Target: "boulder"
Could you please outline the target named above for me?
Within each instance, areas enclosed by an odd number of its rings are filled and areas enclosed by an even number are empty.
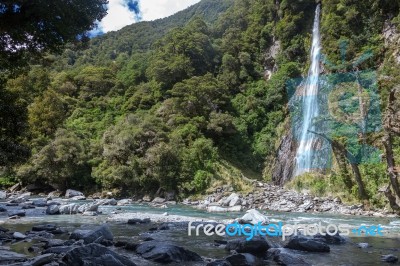
[[[94,230],[82,229],[77,229],[73,231],[70,236],[69,239],[79,240],[84,238],[87,234],[91,233]]]
[[[6,191],[0,191],[0,200],[3,200],[7,198],[7,194]]]
[[[81,200],[86,200],[86,197],[84,196],[73,196],[75,197],[71,197],[70,200],[80,201]]]
[[[245,253],[238,253],[240,254],[235,254],[227,257],[225,260],[229,262],[231,266],[252,266],[265,265],[262,260],[258,259],[258,258],[251,254]]]
[[[46,249],[53,247],[64,246],[66,241],[59,239],[51,239],[47,241],[44,247]]]
[[[67,252],[62,259],[65,264],[73,266],[76,265],[85,265],[108,266],[135,266],[136,264],[127,258],[114,252],[107,248],[98,244],[90,244],[85,246],[75,248]]]
[[[56,225],[50,224],[46,224],[42,225],[37,225],[32,227],[32,231],[41,232],[39,231],[44,231],[51,232],[56,230],[57,229]]]
[[[96,201],[89,203],[79,206],[78,211],[79,213],[92,212],[96,212],[98,211],[98,207],[102,204],[101,203],[100,201]]]
[[[69,188],[66,192],[65,197],[68,198],[72,198],[78,196],[83,196],[85,195],[81,192],[76,190],[70,189]]]
[[[151,202],[151,197],[149,195],[146,195],[141,199],[146,202]]]
[[[47,265],[47,264],[52,262],[55,258],[55,255],[50,253],[48,254],[44,254],[33,258],[21,265],[24,266],[38,266]]]
[[[22,240],[26,238],[27,236],[19,232],[14,232],[13,234],[13,238],[17,240]]]
[[[25,261],[26,260],[26,256],[18,253],[6,250],[0,249],[0,265],[4,265],[12,263],[21,262]]]
[[[181,262],[198,261],[202,261],[202,258],[197,254],[193,252],[182,247],[177,246],[170,244],[157,241],[148,241],[141,244],[136,248],[136,252],[146,259],[155,262],[162,263]]]
[[[254,225],[259,223],[260,222],[262,224],[268,224],[269,222],[269,221],[268,217],[262,214],[258,211],[254,209],[250,209],[252,210],[247,210],[245,215],[242,218],[238,219],[239,222],[244,224],[249,223]]]
[[[357,246],[362,249],[369,248],[370,247],[369,243],[358,243]]]
[[[39,198],[41,199],[36,199],[32,201],[32,204],[37,207],[46,207],[47,205],[47,200],[43,198]]]
[[[285,247],[291,249],[304,251],[313,252],[330,252],[330,247],[326,244],[320,241],[317,241],[313,239],[305,237],[306,236],[295,236],[290,239],[288,243]]]
[[[147,224],[151,222],[150,218],[138,219],[140,218],[132,218],[134,219],[129,219],[127,223],[132,225],[137,224]]]
[[[229,197],[224,200],[222,205],[225,206],[227,206],[232,207],[240,204],[240,198],[238,194],[234,193],[232,193]]]
[[[100,203],[100,205],[107,205],[116,206],[118,202],[114,199],[104,199],[99,201]]]
[[[208,266],[232,266],[231,263],[227,262],[229,261],[223,260],[217,260],[210,262],[207,264],[205,265]]]
[[[338,234],[340,233],[338,233],[334,235],[325,234],[325,235],[318,234],[313,237],[315,240],[325,242],[323,243],[332,244],[336,244],[334,245],[342,244],[346,242],[346,239],[343,237]]]
[[[120,199],[117,203],[118,206],[122,206],[132,204],[132,200],[130,199],[122,199],[121,201]]]
[[[258,256],[256,255],[260,255],[262,256],[272,245],[265,240],[267,239],[260,237],[255,237],[247,242],[245,239],[237,239],[228,241],[225,247],[225,249],[229,251],[234,250],[238,252],[239,253],[248,253]]]
[[[25,211],[21,210],[16,210],[18,211],[10,211],[8,214],[9,217],[15,216],[22,217],[26,216],[26,215]]]
[[[49,206],[48,206],[46,210],[46,214],[51,215],[55,215],[60,214],[59,207],[58,205],[51,205]]]
[[[59,210],[60,214],[77,214],[78,212],[79,205],[75,203],[70,203],[72,204],[63,205],[59,206]]]
[[[381,258],[382,261],[390,263],[394,263],[398,262],[398,257],[397,257],[392,254],[388,254],[390,255],[382,255]]]
[[[62,193],[61,191],[53,191],[49,193],[47,197],[48,198],[50,199],[57,198],[61,197]]]
[[[100,240],[108,240],[112,241],[113,239],[113,235],[108,226],[109,225],[103,225],[98,227],[89,233],[85,235],[84,235],[83,239],[85,244],[89,244]]]
[[[308,266],[312,264],[307,263],[304,259],[297,255],[293,254],[287,250],[283,248],[271,248],[268,252],[269,257],[273,257],[272,258],[278,265],[289,266],[295,265],[298,266]]]
[[[42,254],[65,254],[75,248],[72,246],[53,246],[55,247],[51,247],[43,251]]]
[[[159,204],[164,203],[166,200],[165,199],[160,197],[155,197],[157,198],[153,199],[152,203]]]
[[[208,206],[207,208],[207,212],[217,212],[215,213],[222,212],[240,212],[242,210],[242,206],[238,206],[230,207],[226,208],[217,206]]]

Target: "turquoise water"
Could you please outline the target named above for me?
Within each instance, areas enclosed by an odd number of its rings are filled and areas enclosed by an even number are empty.
[[[270,222],[299,223],[346,224],[350,226],[375,225],[381,224],[385,231],[385,237],[351,237],[345,245],[331,245],[331,252],[327,254],[297,252],[306,260],[314,265],[385,265],[380,260],[380,256],[384,254],[393,254],[400,257],[400,220],[396,218],[383,218],[321,214],[299,213],[282,213],[265,211],[266,215],[270,218]],[[54,223],[70,231],[83,227],[91,227],[106,222],[110,214],[114,212],[124,213],[137,212],[143,213],[144,218],[146,213],[161,214],[167,212],[171,215],[178,215],[218,220],[232,219],[242,216],[244,213],[209,213],[182,205],[171,206],[167,209],[155,208],[145,204],[135,204],[128,206],[104,206],[99,209],[104,214],[94,217],[88,217],[80,215],[60,215],[50,216],[44,214],[45,207],[27,211],[27,217],[17,220],[7,220],[5,214],[0,214],[0,221],[4,227],[17,231],[24,232],[30,230],[33,225],[47,223]],[[155,224],[141,225],[129,225],[118,222],[111,222],[110,227],[117,239],[127,239],[133,241],[139,241],[144,236],[149,236],[160,241],[168,241],[187,248],[205,257],[214,258],[222,258],[230,254],[222,248],[215,246],[214,240],[230,239],[216,236],[208,237],[204,235],[198,236],[188,236],[187,227],[170,223],[171,230],[150,232],[148,231]],[[31,255],[27,250],[32,243],[19,243],[11,249]],[[119,250],[118,251],[130,256],[140,265],[156,265],[142,260],[131,253]],[[367,242],[373,247],[365,249],[361,249],[356,246],[360,242]],[[270,241],[283,245],[280,239],[274,238]]]

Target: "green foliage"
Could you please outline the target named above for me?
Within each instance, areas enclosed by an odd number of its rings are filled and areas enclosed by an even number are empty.
[[[76,40],[94,27],[96,21],[100,21],[106,14],[106,7],[107,1],[103,0],[89,0],[55,1],[48,2],[36,1],[25,1],[4,1],[1,3],[0,24],[0,67],[1,71],[7,70],[12,70],[19,66],[26,64],[30,57],[44,51],[56,51],[60,49],[60,46],[66,42]]]

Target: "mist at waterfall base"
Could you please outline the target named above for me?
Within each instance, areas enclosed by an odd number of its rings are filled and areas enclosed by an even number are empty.
[[[363,136],[368,133],[380,131],[382,127],[379,96],[377,92],[377,76],[374,70],[348,72],[342,73],[321,75],[321,64],[331,62],[322,62],[322,53],[320,27],[321,5],[316,8],[312,34],[312,44],[310,56],[310,66],[307,77],[289,80],[287,84],[288,94],[290,99],[289,104],[291,119],[292,133],[297,144],[296,165],[293,176],[298,176],[308,172],[317,172],[324,173],[332,167],[332,149],[328,139],[346,138],[346,148],[352,155],[352,163],[376,163],[380,161],[381,151],[374,147],[369,146],[364,142],[359,142],[359,136]],[[346,55],[345,46],[342,46],[341,54]],[[356,62],[361,62],[365,56],[361,56]],[[362,112],[362,105],[366,111]]]

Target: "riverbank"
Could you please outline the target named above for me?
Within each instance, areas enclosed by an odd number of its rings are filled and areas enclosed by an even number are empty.
[[[178,203],[198,209],[213,213],[236,212],[243,212],[247,210],[254,209],[262,211],[271,211],[305,213],[322,213],[378,217],[398,217],[398,215],[389,210],[372,209],[360,204],[349,205],[342,202],[340,198],[326,197],[316,197],[308,193],[301,193],[281,187],[253,180],[249,180],[251,183],[252,191],[246,193],[234,191],[231,186],[225,185],[217,188],[212,192],[200,198],[194,199],[187,198],[180,202],[176,200],[174,193],[165,193],[155,196],[134,197],[115,200],[111,192],[100,193],[96,193],[92,195],[86,196],[81,192],[74,190],[67,190],[66,194],[56,191],[46,194],[40,193],[36,195],[24,189],[17,191],[18,186],[16,186],[9,191],[0,191],[0,200],[5,200],[10,205],[20,205],[27,208],[36,206],[28,199],[31,197],[36,197],[36,204],[43,205],[54,202],[57,203],[52,205],[65,205],[63,201],[70,199],[79,201],[84,199],[101,201],[97,205],[115,205],[122,206],[134,203],[145,203],[158,208],[167,208]],[[68,213],[79,213],[77,205],[63,208],[61,212]],[[91,215],[90,208],[81,212],[87,211],[86,215]],[[54,212],[57,213],[56,207]]]

